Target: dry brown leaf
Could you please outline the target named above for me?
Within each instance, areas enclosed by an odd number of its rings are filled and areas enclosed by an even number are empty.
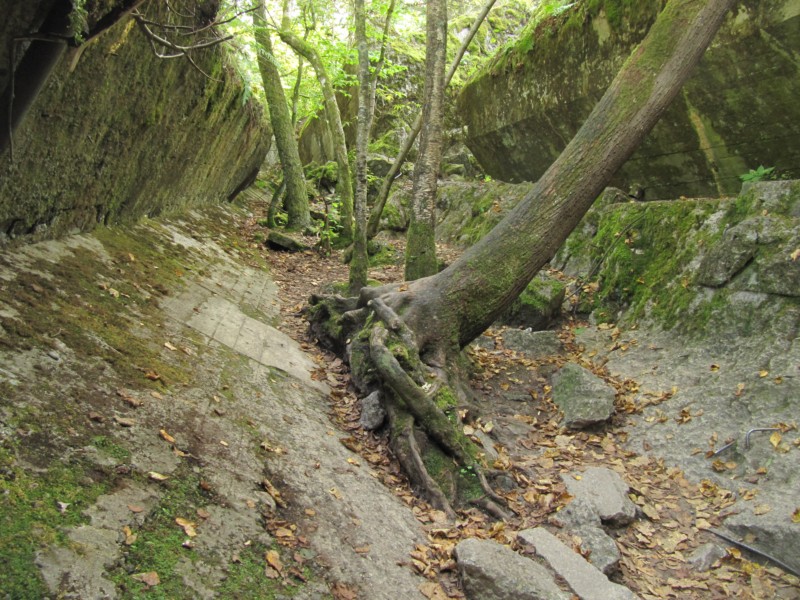
[[[161,429],[159,433],[162,438],[163,439],[169,443],[174,444],[176,440],[164,429]]]
[[[133,533],[129,526],[123,526],[123,532],[125,535],[125,539],[124,543],[128,546],[132,545],[137,539],[137,535]]]
[[[170,476],[164,475],[154,471],[150,471],[149,473],[148,471],[148,477],[152,480],[160,482],[162,482],[170,478],[168,477]]]
[[[262,485],[269,495],[275,500],[276,504],[282,508],[286,508],[286,504],[281,495],[281,494],[275,487],[268,479],[262,479]]]
[[[169,350],[173,351],[177,351],[178,348],[174,346],[174,345],[167,341],[167,342],[164,343],[164,346]]]
[[[174,520],[183,529],[185,534],[189,537],[196,537],[197,533],[195,528],[196,524],[186,519],[184,519],[179,517]]]
[[[127,505],[127,507],[130,511],[137,514],[142,512],[145,510],[143,506],[137,505],[132,505],[131,504]]]
[[[269,565],[279,573],[283,572],[283,566],[278,552],[274,550],[269,550],[266,554],[266,560]]]
[[[122,427],[133,427],[136,423],[135,419],[123,417],[114,416],[113,421]]]
[[[140,581],[145,584],[148,588],[156,586],[160,584],[160,580],[157,572],[151,571],[132,575],[131,577],[136,580]]]
[[[767,504],[760,504],[762,505],[758,505],[753,509],[753,513],[758,516],[765,514],[771,511],[771,506]]]

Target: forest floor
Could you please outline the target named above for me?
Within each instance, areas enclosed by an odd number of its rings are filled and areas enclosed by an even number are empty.
[[[611,377],[580,338],[588,331],[616,342],[621,333],[567,318],[557,329],[564,351],[536,358],[506,347],[504,327],[490,330],[469,348],[477,403],[463,414],[465,431],[483,445],[488,464],[509,474],[505,498],[516,517],[501,523],[474,509],[462,511],[454,524],[414,495],[389,451],[385,434],[365,432],[359,425],[359,402],[342,359],[317,347],[301,314],[311,294],[348,277],[338,254],[276,252],[265,247],[262,204],[232,209],[220,208],[15,249],[0,256],[0,529],[0,587],[9,598],[331,598],[335,599],[462,598],[452,551],[461,539],[478,536],[515,547],[515,532],[535,525],[559,526],[558,512],[571,501],[561,476],[576,477],[585,466],[607,466],[628,482],[641,516],[631,526],[613,532],[623,557],[615,579],[644,598],[800,598],[798,579],[773,566],[756,564],[734,546],[709,572],[697,573],[686,561],[693,548],[716,539],[709,533],[734,505],[734,493],[710,481],[695,481],[661,460],[628,449],[632,417],[642,409],[628,400],[637,381]],[[589,366],[618,390],[617,414],[607,426],[591,432],[568,432],[550,398],[549,375],[567,360]],[[402,278],[402,246],[396,241],[396,261],[371,268],[369,277],[383,283]],[[651,405],[670,399],[671,389],[652,391]],[[441,247],[441,255],[448,261],[459,251]],[[578,550],[581,540],[564,539]]]

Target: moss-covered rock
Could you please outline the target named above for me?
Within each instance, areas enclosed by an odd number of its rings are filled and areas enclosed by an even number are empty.
[[[628,189],[633,183],[643,187],[646,199],[671,199],[683,196],[716,196],[738,192],[740,175],[761,164],[791,176],[800,176],[800,144],[796,126],[800,119],[800,65],[787,49],[800,47],[800,13],[796,0],[765,2],[740,0],[680,95],[636,153],[617,174],[613,184]],[[500,50],[490,64],[464,88],[459,100],[459,112],[468,128],[467,144],[487,174],[508,181],[536,181],[576,133],[634,47],[643,38],[665,1],[590,0],[564,4],[563,10],[540,14],[512,45]]]
[[[245,87],[219,45],[193,54],[196,64],[212,77],[205,76],[185,60],[164,60],[156,57],[143,34],[128,16],[90,44],[79,57],[68,52],[58,64],[14,137],[13,159],[7,150],[0,158],[0,240],[24,235],[37,240],[93,228],[98,224],[128,223],[141,217],[177,211],[192,205],[215,203],[229,199],[254,178],[269,146],[270,130],[258,105],[247,98]],[[167,6],[149,2],[146,16],[157,21],[166,19]],[[10,36],[24,35],[28,29],[4,32]],[[33,12],[45,2],[30,3]],[[6,6],[19,3],[0,2],[4,15]]]

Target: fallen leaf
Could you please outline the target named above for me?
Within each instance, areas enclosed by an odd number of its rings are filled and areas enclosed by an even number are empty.
[[[169,476],[161,474],[157,472],[151,471],[152,472],[148,472],[148,477],[152,480],[160,482],[164,481],[170,478],[169,477]]]
[[[795,262],[800,258],[800,248],[796,248],[790,255],[791,260]]]
[[[359,467],[360,465],[359,461],[353,458],[348,458],[347,461],[351,465]]]
[[[368,544],[366,545],[360,546],[354,548],[355,552],[362,555],[368,554],[370,550],[370,546]]]
[[[161,583],[157,572],[153,571],[152,572],[148,572],[131,575],[133,579],[140,581],[145,584],[148,588],[156,586]]]
[[[113,421],[122,427],[131,427],[135,425],[136,421],[131,418],[113,416]]]
[[[159,433],[162,438],[163,439],[169,443],[170,443],[174,444],[176,440],[164,429],[161,429]]]
[[[768,376],[769,375],[769,371],[765,370],[761,370],[760,372],[759,370],[759,376],[760,378],[764,378]]]
[[[145,510],[143,506],[137,505],[132,505],[131,504],[127,505],[127,507],[130,511],[136,514],[143,512]]]
[[[340,582],[335,582],[331,587],[331,592],[335,600],[357,600],[357,592],[349,587],[345,584]]]
[[[289,529],[284,527],[280,527],[275,530],[275,536],[281,538],[290,538],[294,537],[293,532]]]
[[[280,577],[280,573],[272,567],[268,565],[266,566],[265,567],[265,576],[270,579],[276,579]]]
[[[338,500],[342,500],[343,497],[341,493],[338,489],[334,487],[327,491]]]
[[[142,401],[135,398],[122,389],[117,389],[116,394],[132,407],[137,408],[143,404]]]
[[[177,351],[177,349],[179,349],[169,342],[165,342],[164,345],[166,348],[172,351]]]
[[[269,565],[279,573],[283,572],[283,566],[278,552],[274,550],[269,550],[266,554],[266,560]]]
[[[763,505],[759,505],[754,508],[753,513],[758,516],[763,515],[771,511],[771,506],[767,504],[761,504]]]
[[[146,371],[144,377],[152,381],[156,381],[161,379],[160,375],[154,371]]]
[[[266,491],[274,500],[279,507],[285,508],[286,504],[282,497],[282,495],[268,479],[262,480],[262,485]]]
[[[123,526],[123,532],[126,536],[124,541],[125,545],[129,546],[133,544],[137,539],[137,535],[132,532],[129,526]]]
[[[796,508],[792,515],[792,519],[791,519],[793,523],[800,523],[800,507]]]
[[[181,528],[183,528],[185,534],[189,537],[195,537],[197,534],[195,527],[195,523],[179,517],[174,520]]]
[[[782,440],[782,437],[780,433],[776,431],[772,433],[769,439],[769,440],[773,447],[777,449],[780,444]]]

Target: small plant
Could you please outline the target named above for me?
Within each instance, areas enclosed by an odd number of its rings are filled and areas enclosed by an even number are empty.
[[[774,167],[765,168],[762,164],[756,169],[752,169],[748,172],[739,176],[743,182],[755,182],[773,179],[773,172],[776,168]]]

